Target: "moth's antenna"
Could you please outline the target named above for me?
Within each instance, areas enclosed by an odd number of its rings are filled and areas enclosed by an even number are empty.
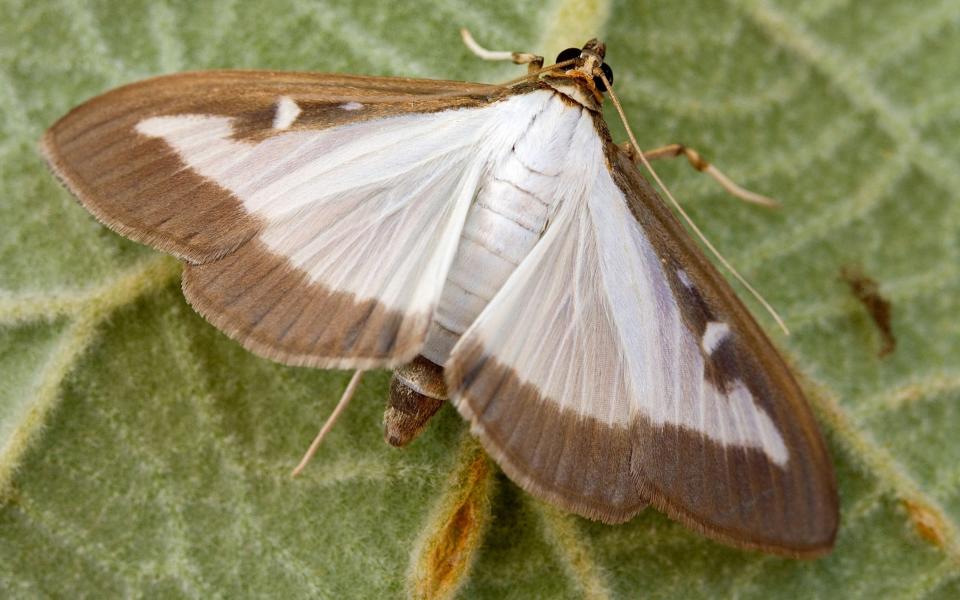
[[[787,336],[790,333],[784,321],[769,303],[759,293],[724,257],[705,236],[674,197],[670,191],[665,185],[654,170],[638,144],[629,124],[619,100],[606,76],[601,69],[597,69],[596,74],[601,78],[622,121],[630,141],[636,149],[641,161],[664,193],[689,226],[713,254],[746,289],[755,297],[774,319]]]
[[[511,61],[517,64],[528,64],[530,68],[527,74],[496,85],[507,87],[528,80],[536,78],[542,72],[559,69],[575,64],[578,59],[571,59],[543,67],[543,57],[530,53],[524,53],[505,51],[491,51],[479,45],[466,28],[461,28],[460,32],[464,43],[472,53],[484,60],[501,61]]]
[[[347,405],[354,395],[364,372],[363,370],[356,370],[336,407],[322,427],[303,457],[300,462],[292,472],[290,476],[295,477],[302,472],[316,453],[321,443]]]
[[[527,53],[504,51],[491,51],[479,45],[472,36],[468,29],[461,27],[460,32],[462,40],[469,50],[481,59],[495,61],[511,61],[517,64],[528,64],[535,65],[535,69],[540,69],[543,65],[543,57],[531,53]]]

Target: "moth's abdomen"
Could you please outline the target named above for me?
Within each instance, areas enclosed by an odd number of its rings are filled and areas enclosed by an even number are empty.
[[[561,165],[569,149],[563,130],[572,128],[571,117],[578,118],[580,114],[555,97],[540,113],[511,151],[491,172],[482,183],[466,221],[456,256],[449,272],[422,355],[437,364],[443,365],[459,338],[493,298],[520,263],[530,252],[540,238],[554,209],[558,171],[552,172],[551,165]]]
[[[429,420],[440,408],[448,396],[441,367],[419,356],[411,362],[395,369],[391,380],[387,408],[384,415],[384,439],[391,445],[397,447],[405,446],[420,434],[426,426]]]

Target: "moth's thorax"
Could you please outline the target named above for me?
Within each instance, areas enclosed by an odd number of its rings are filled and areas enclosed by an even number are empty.
[[[598,98],[599,94],[591,83],[578,74],[569,73],[545,73],[539,78],[558,93],[579,104],[584,108],[593,112],[601,112],[602,96]]]
[[[593,112],[600,112],[603,100],[603,96],[596,83],[595,77],[601,71],[606,49],[605,44],[596,39],[590,39],[580,51],[580,56],[575,66],[559,70],[544,70],[537,78],[548,85],[560,94],[579,104],[584,108]]]
[[[577,150],[571,147],[570,140],[582,119],[593,119],[590,115],[557,94],[552,95],[511,149],[490,170],[480,186],[465,223],[457,252],[447,278],[422,354],[436,364],[444,364],[456,342],[501,288],[509,277],[537,243],[556,209],[561,176],[568,154]],[[544,90],[534,94],[549,93]]]

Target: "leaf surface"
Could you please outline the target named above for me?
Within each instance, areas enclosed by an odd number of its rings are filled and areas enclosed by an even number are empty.
[[[474,598],[583,597],[957,597],[960,593],[960,266],[960,87],[960,5],[953,1],[877,2],[739,0],[559,1],[276,2],[107,2],[2,0],[0,27],[0,500],[0,592],[5,596],[210,596],[385,597],[433,592]],[[73,106],[112,87],[160,73],[209,68],[295,69],[498,81],[518,75],[518,66],[478,62],[458,42],[459,25],[489,47],[553,54],[597,34],[605,38],[617,87],[642,145],[653,147],[679,141],[697,148],[739,182],[782,201],[779,212],[738,204],[680,162],[656,166],[711,238],[784,315],[795,335],[780,336],[764,314],[757,313],[799,374],[817,409],[837,465],[843,519],[835,553],[819,561],[799,562],[724,549],[649,511],[623,526],[607,526],[562,514],[526,496],[480,457],[455,412],[445,408],[424,436],[405,451],[389,449],[381,440],[381,417],[389,373],[373,373],[303,479],[289,480],[289,470],[338,398],[349,374],[278,366],[250,355],[191,312],[179,292],[177,262],[112,234],[93,220],[45,170],[34,145],[44,129]],[[858,266],[892,304],[896,351],[879,359],[883,338],[840,274]],[[609,118],[618,139],[624,129]]]

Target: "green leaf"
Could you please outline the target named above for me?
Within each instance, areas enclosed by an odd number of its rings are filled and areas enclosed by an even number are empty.
[[[960,593],[960,304],[960,111],[960,6],[955,1],[873,2],[739,0],[559,1],[263,2],[3,0],[0,33],[0,504],[0,594],[6,597],[75,596],[237,596],[388,597],[431,594],[473,597],[957,597]],[[842,500],[842,525],[835,553],[818,561],[800,562],[725,549],[649,511],[623,526],[605,526],[561,513],[528,497],[490,466],[449,407],[411,448],[399,452],[382,443],[380,420],[389,374],[372,374],[302,480],[287,475],[346,384],[348,373],[281,367],[250,355],[195,315],[179,295],[177,262],[115,236],[93,220],[47,173],[34,147],[43,130],[74,105],[111,87],[158,73],[222,67],[297,69],[498,81],[523,73],[520,67],[476,61],[461,45],[456,32],[464,24],[488,47],[553,54],[596,34],[605,37],[618,88],[641,144],[651,147],[679,141],[695,146],[738,181],[783,202],[779,212],[742,205],[681,163],[656,165],[711,238],[783,314],[795,334],[780,336],[766,315],[757,314],[800,374],[820,417],[835,459]],[[839,273],[857,265],[892,303],[896,351],[879,359],[882,337]]]

